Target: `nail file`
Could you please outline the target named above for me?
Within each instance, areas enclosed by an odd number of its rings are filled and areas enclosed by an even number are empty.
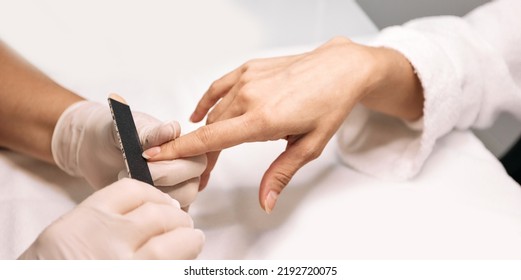
[[[130,107],[126,104],[116,100],[111,95],[108,100],[117,134],[120,146],[129,176],[131,178],[153,185],[153,181],[146,160],[142,156],[143,151],[131,112]]]

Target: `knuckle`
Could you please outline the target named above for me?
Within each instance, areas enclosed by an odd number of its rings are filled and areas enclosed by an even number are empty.
[[[350,40],[345,37],[341,36],[336,36],[332,38],[329,42],[332,44],[343,44],[351,42]]]
[[[194,259],[199,255],[203,248],[204,243],[205,243],[204,239],[205,239],[203,234],[200,234],[200,231],[194,229],[188,228],[184,228],[180,230],[183,231],[185,236],[186,236],[187,241],[186,242],[188,246],[186,249],[184,257],[186,259]]]
[[[213,111],[208,114],[206,124],[211,124],[217,121],[217,117],[214,111]]]
[[[246,106],[250,104],[254,104],[258,98],[259,95],[257,89],[258,89],[257,84],[255,81],[250,81],[242,80],[238,91],[237,93],[236,100],[237,105],[242,106]]]
[[[267,110],[259,110],[259,118],[260,124],[264,125],[266,127],[271,127],[276,124],[275,120],[277,119],[275,116],[274,111],[269,109]]]
[[[195,131],[195,134],[197,138],[201,143],[205,145],[209,143],[211,141],[213,133],[211,128],[207,126],[202,126]]]
[[[202,250],[204,242],[204,238],[200,237],[196,234],[196,230],[189,228],[180,228],[175,230],[176,234],[170,234],[167,236],[168,240],[166,241],[158,239],[151,239],[146,242],[148,257],[154,259],[195,259]],[[181,249],[178,245],[181,237],[183,238],[183,245]]]
[[[151,258],[154,259],[166,259],[165,252],[164,244],[153,239],[151,239],[147,242],[146,247],[147,245],[147,251],[148,251]]]
[[[64,224],[62,218],[59,218],[61,219],[55,222],[44,230],[40,235],[35,244],[37,246],[45,244],[53,244],[57,241],[56,239],[64,236],[64,232],[67,232],[66,228],[67,227],[62,224]]]
[[[164,211],[162,211],[158,205],[153,203],[147,202],[144,203],[144,204],[140,206],[140,212],[141,210],[146,219],[157,219],[157,217],[160,217],[165,214]]]
[[[252,74],[249,72],[243,72],[239,78],[236,85],[239,90],[238,91],[239,96],[249,92],[250,86],[251,81],[252,83],[253,78],[253,74]],[[244,91],[248,89],[248,91]]]
[[[308,162],[312,160],[316,159],[321,155],[322,151],[322,149],[316,145],[307,145],[302,148],[302,150],[301,155],[305,162]]]
[[[247,64],[251,66],[249,67],[253,66],[256,66],[261,60],[262,59],[254,58],[249,60],[248,59]]]
[[[178,150],[179,142],[178,138],[171,141],[162,145],[161,146],[161,152],[165,154],[167,156],[175,158],[177,156],[176,151]]]
[[[208,93],[211,97],[212,96],[219,90],[221,83],[221,78],[217,80],[216,80],[210,84],[208,91]]]
[[[172,229],[180,227],[193,227],[193,221],[190,215],[179,208],[175,206],[169,205],[163,205],[159,206],[154,204],[154,209],[149,209],[147,213],[155,216],[149,216],[150,219],[156,219],[161,218],[167,225],[168,230],[172,230]]]
[[[257,127],[256,131],[260,134],[256,135],[257,138],[266,138],[266,140],[276,140],[276,135],[279,129],[280,122],[275,121],[277,120],[273,113],[268,110],[261,109],[256,111],[252,114],[250,114],[248,118],[245,118],[245,124],[244,122],[245,129],[251,129],[251,127]]]
[[[167,192],[169,196],[177,200],[181,207],[185,207],[189,205],[194,202],[198,194],[199,178],[200,177],[196,177],[188,180],[170,188],[162,188]]]
[[[182,227],[193,228],[194,224],[193,220],[190,215],[182,210],[178,210],[180,209],[177,210],[180,212],[180,218],[179,218],[181,223],[180,227]]]
[[[247,61],[247,62],[240,66],[240,73],[242,74],[246,72],[250,67],[250,61]]]
[[[116,182],[109,186],[109,187],[117,193],[123,192],[129,195],[129,196],[138,197],[142,197],[147,190],[144,186],[146,185],[144,184],[143,184],[136,180],[129,178],[122,178],[122,179]]]
[[[291,180],[293,176],[292,173],[285,170],[279,170],[277,171],[276,171],[273,178],[277,184],[277,185],[281,186],[281,189],[278,191],[281,191]]]
[[[262,59],[251,59],[244,63],[240,68],[241,76],[244,76],[245,74],[257,72],[255,71],[258,70],[260,65],[262,64]]]
[[[241,72],[244,73],[249,70],[250,70],[256,66],[258,59],[251,59],[247,61],[241,66]]]

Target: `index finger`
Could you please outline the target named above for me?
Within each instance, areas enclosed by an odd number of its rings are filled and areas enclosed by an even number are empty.
[[[205,154],[209,152],[218,151],[243,143],[263,140],[260,135],[258,126],[251,123],[250,119],[246,114],[234,118],[228,119],[203,126],[187,134],[164,144],[159,147],[152,148],[144,152],[143,156],[151,161],[166,160]]]

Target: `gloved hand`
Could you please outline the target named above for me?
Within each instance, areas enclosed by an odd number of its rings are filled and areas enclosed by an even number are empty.
[[[54,160],[59,167],[70,175],[83,177],[97,190],[118,180],[118,174],[126,174],[126,168],[117,138],[110,111],[109,106],[89,101],[82,101],[72,105],[63,112],[55,127],[52,139],[52,152]],[[180,202],[182,207],[187,207],[195,198],[198,191],[199,177],[206,167],[206,156],[198,156],[183,159],[159,161],[148,164],[156,187],[167,193]],[[134,112],[133,115],[139,137],[144,149],[159,145],[176,138],[180,133],[180,125],[174,121],[164,123],[144,113]]]
[[[126,178],[96,192],[81,203],[73,210],[57,220],[45,229],[31,246],[21,255],[18,259],[193,259],[199,254],[204,243],[204,234],[199,230],[193,228],[193,221],[187,213],[181,210],[178,202],[150,185],[134,180]]]

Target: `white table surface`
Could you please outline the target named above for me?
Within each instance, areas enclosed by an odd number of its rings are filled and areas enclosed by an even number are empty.
[[[332,259],[521,258],[521,188],[508,177],[501,166],[471,132],[452,132],[440,141],[419,176],[409,182],[385,182],[363,175],[340,164],[335,155],[335,142],[331,142],[319,159],[306,166],[298,173],[282,195],[274,212],[267,216],[258,205],[258,185],[263,172],[284,147],[283,142],[245,144],[223,152],[206,190],[200,194],[190,211],[197,226],[205,231],[207,239],[201,259]],[[187,119],[199,97],[213,80],[253,56],[298,52],[316,45],[329,31],[333,23],[325,21],[334,1],[311,1],[301,5],[304,12],[292,14],[288,5],[267,1],[265,5],[230,0],[212,1],[150,1],[145,4],[129,4],[125,1],[24,1],[0,1],[0,37],[61,84],[93,100],[105,102],[108,92],[118,92],[128,100],[134,110],[144,111],[161,119],[178,119],[185,132],[195,128]],[[42,229],[89,194],[91,190],[82,180],[68,177],[55,167],[7,151],[0,150],[0,259],[14,258],[29,245]],[[337,16],[341,24],[344,19],[347,27],[340,30],[347,36],[363,36],[377,32],[374,26],[354,1],[342,1],[346,18]],[[289,24],[277,30],[266,22],[273,14],[275,22],[288,18],[302,25],[294,42],[309,47],[291,47],[280,37],[294,28]],[[305,40],[305,28],[311,28],[309,40]]]

